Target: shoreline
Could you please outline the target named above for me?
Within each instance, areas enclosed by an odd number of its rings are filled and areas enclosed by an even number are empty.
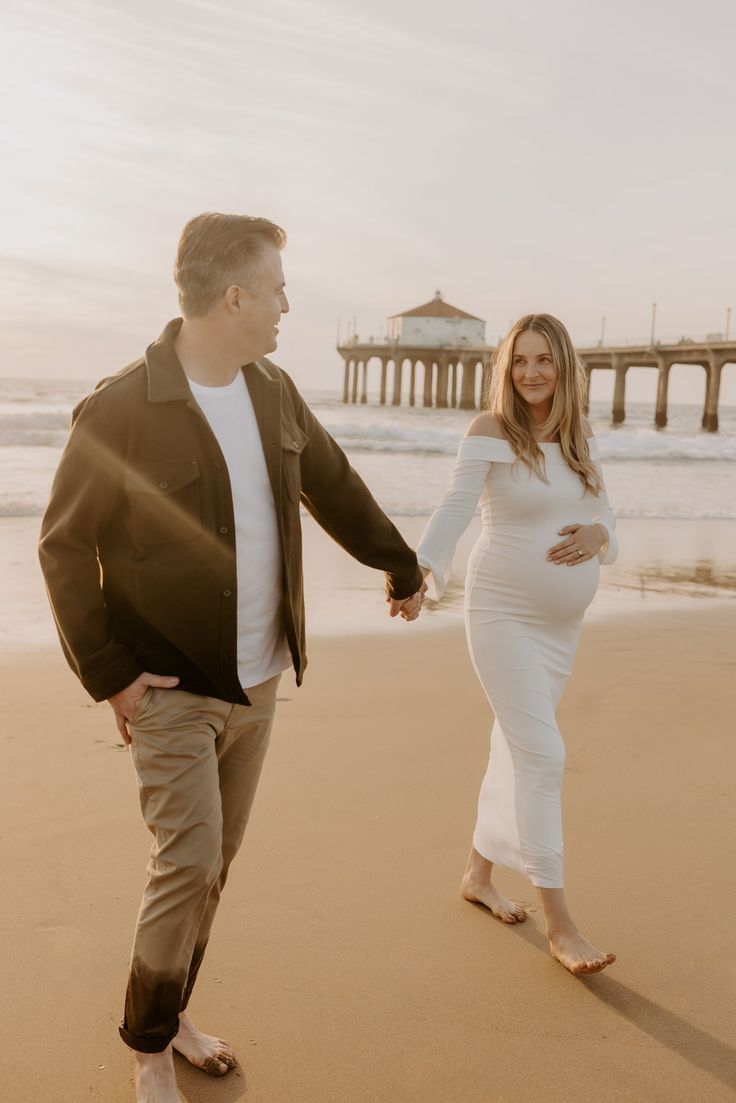
[[[618,531],[622,550],[617,564],[601,568],[599,589],[585,619],[592,621],[646,609],[653,613],[670,608],[687,609],[701,601],[729,604],[736,598],[736,521],[714,519],[706,521],[631,519],[619,521]],[[383,634],[395,628],[385,609],[383,573],[356,563],[306,515],[303,519],[305,592],[308,637],[322,638],[337,635]],[[58,643],[36,554],[40,517],[0,518],[0,545],[4,548],[0,564],[0,605],[5,613],[0,629],[0,649],[54,646]],[[464,581],[467,559],[481,526],[477,516],[460,540],[446,594],[439,603],[427,602],[418,623],[419,631],[462,622]],[[426,523],[426,517],[405,516],[392,519],[408,543],[416,546]]]

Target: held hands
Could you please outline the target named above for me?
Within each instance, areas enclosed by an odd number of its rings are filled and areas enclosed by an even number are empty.
[[[608,540],[608,532],[599,524],[586,525],[572,524],[559,529],[558,535],[565,535],[565,539],[548,550],[546,558],[547,562],[571,566],[588,561],[598,554],[599,550]]]
[[[129,745],[132,740],[126,723],[134,721],[144,694],[149,687],[172,689],[178,684],[180,678],[173,676],[162,676],[144,672],[128,687],[107,700],[114,712],[118,729],[125,745]]]
[[[412,621],[418,618],[423,602],[425,594],[428,588],[426,582],[423,582],[422,588],[409,598],[405,599],[387,599],[390,605],[389,612],[390,617],[394,617],[398,614],[406,621]],[[427,572],[424,571],[425,577]]]

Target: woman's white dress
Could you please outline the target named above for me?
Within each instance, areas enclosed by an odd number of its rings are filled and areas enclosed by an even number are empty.
[[[507,441],[484,436],[466,436],[461,443],[450,487],[427,525],[418,548],[419,564],[431,570],[430,595],[442,596],[457,543],[473,517],[480,498],[483,530],[470,556],[465,589],[465,619],[471,659],[495,715],[488,768],[481,787],[473,845],[478,852],[495,863],[526,873],[537,887],[558,888],[563,886],[563,846],[560,796],[565,753],[555,714],[572,667],[583,616],[597,589],[600,562],[611,563],[616,557],[615,519],[604,489],[598,497],[583,489],[578,476],[568,467],[558,443],[542,443],[548,484],[519,463]],[[598,557],[570,567],[546,562],[547,550],[564,539],[557,533],[564,525],[600,523],[609,535]],[[590,458],[598,463],[597,443],[589,440]]]

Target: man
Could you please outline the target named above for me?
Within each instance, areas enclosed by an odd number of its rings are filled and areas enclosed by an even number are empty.
[[[324,529],[358,560],[386,572],[391,616],[417,617],[425,587],[415,556],[378,506],[337,445],[312,414],[289,376],[264,357],[277,347],[278,323],[288,308],[281,259],[285,233],[268,220],[206,213],[186,224],[179,246],[175,274],[183,318],[173,320],[142,358],[104,382],[77,407],[42,527],[40,557],[64,653],[93,699],[109,701],[137,772],[142,813],[154,839],[132,953],[121,1036],[134,1052],[138,1103],[177,1103],[172,1047],[209,1074],[222,1075],[236,1063],[228,1043],[197,1031],[185,1013],[230,864],[242,840],[269,739],[280,675],[292,663],[300,685],[306,664],[299,505],[301,500]]]

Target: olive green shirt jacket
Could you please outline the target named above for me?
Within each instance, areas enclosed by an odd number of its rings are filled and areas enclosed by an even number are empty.
[[[128,687],[143,671],[179,677],[181,690],[247,705],[237,674],[237,590],[234,517],[228,470],[214,434],[193,397],[173,344],[182,320],[175,319],[142,358],[100,384],[74,411],[72,429],[55,477],[41,532],[40,559],[64,654],[87,691],[99,702]],[[306,665],[300,501],[327,533],[360,562],[385,571],[389,597],[405,599],[421,588],[422,576],[414,554],[380,508],[335,441],[313,415],[288,375],[265,358],[242,368],[252,399],[277,512],[282,559],[282,618],[299,685]]]

